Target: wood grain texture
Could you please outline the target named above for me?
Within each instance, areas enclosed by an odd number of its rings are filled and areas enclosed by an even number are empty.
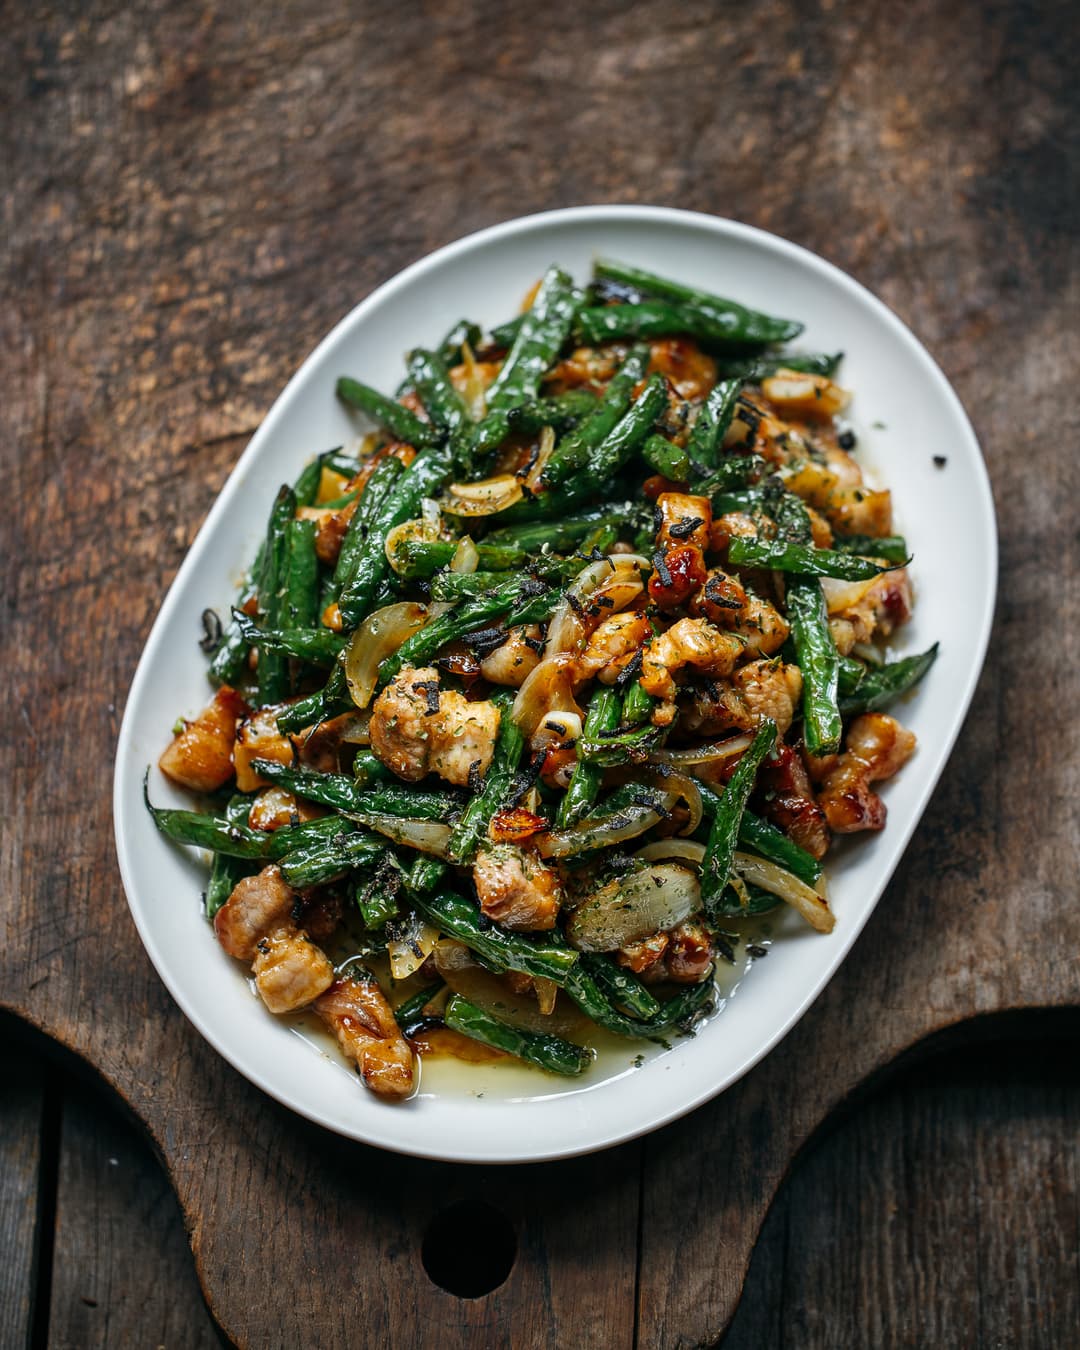
[[[1067,4],[803,5],[762,0],[733,9],[692,0],[666,20],[646,4],[551,5],[540,27],[531,7],[501,4],[214,6],[98,3],[86,9],[50,3],[10,14],[0,60],[0,173],[5,218],[0,261],[0,468],[16,506],[0,520],[1,653],[12,701],[0,766],[10,796],[0,852],[0,998],[14,1011],[93,1062],[151,1129],[181,1198],[207,1295],[226,1330],[244,1345],[273,1345],[317,1335],[329,1345],[372,1325],[401,1346],[438,1335],[440,1345],[701,1344],[730,1318],[763,1214],[795,1151],[836,1103],[913,1041],[985,1011],[1078,1002],[1080,915],[1075,904],[1080,730],[1051,711],[1070,705],[1079,655],[1077,536],[1068,509],[1078,490],[1077,328],[1077,25]],[[125,691],[158,602],[237,453],[298,361],[344,311],[405,263],[463,232],[528,210],[594,200],[659,202],[718,212],[773,229],[825,255],[877,291],[925,339],[971,410],[991,467],[1002,532],[1001,595],[989,661],[966,730],[904,863],[844,968],[796,1033],[736,1090],[643,1144],[582,1164],[488,1174],[387,1161],[295,1121],[236,1076],[185,1025],[137,945],[113,862],[108,802],[112,752]],[[422,1277],[416,1252],[434,1200],[456,1188],[486,1188],[523,1227],[511,1281],[475,1304],[451,1300]]]
[[[725,1350],[759,1350],[765,1346],[823,1350],[839,1345],[1047,1347],[1075,1344],[1080,1329],[1080,1077],[1075,1034],[1065,1039],[1028,1023],[1025,1039],[957,1049],[902,1073],[810,1149],[777,1199],[754,1253],[746,1293],[723,1344]]]
[[[0,1112],[0,1255],[0,1327],[8,1345],[30,1345],[38,1283],[39,1208],[45,1183],[42,1173],[42,1129],[45,1110],[45,1086],[43,1069],[24,1054],[0,1058],[4,1087],[2,1108]]]

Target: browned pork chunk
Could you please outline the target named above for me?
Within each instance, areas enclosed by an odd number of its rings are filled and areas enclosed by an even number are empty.
[[[872,789],[870,784],[891,778],[909,759],[916,746],[915,735],[885,713],[867,713],[855,719],[847,732],[844,753],[813,762],[811,771],[821,778],[823,783],[818,799],[830,826],[837,834],[882,829],[886,819],[886,805]]]
[[[315,1002],[314,1010],[338,1041],[344,1054],[355,1064],[366,1087],[380,1097],[396,1100],[407,1098],[414,1091],[415,1073],[413,1053],[396,1022],[392,1011],[376,980],[371,976],[338,978]]]
[[[492,702],[481,700],[470,702],[459,692],[440,689],[438,672],[433,666],[417,669],[407,667],[378,695],[373,708],[370,724],[371,747],[377,757],[404,781],[417,782],[433,771],[457,787],[469,784],[471,772],[483,775],[490,764],[500,720],[499,710]]]
[[[562,897],[558,874],[525,850],[504,844],[482,848],[474,865],[474,878],[482,912],[506,928],[518,931],[539,931],[554,928]]]
[[[222,686],[194,721],[186,721],[159,759],[159,768],[175,782],[196,792],[213,792],[224,786],[234,774],[233,758],[237,721],[247,713],[247,706],[239,694],[229,686]]]

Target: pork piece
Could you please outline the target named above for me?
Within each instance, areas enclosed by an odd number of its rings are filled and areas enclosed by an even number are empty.
[[[707,978],[712,968],[714,957],[712,941],[704,927],[693,919],[689,919],[666,932],[659,932],[623,948],[616,954],[616,963],[639,975],[646,984],[670,982],[681,983],[698,983]]]
[[[659,521],[656,536],[656,549],[666,551],[676,546],[690,544],[703,551],[709,546],[709,534],[712,523],[712,511],[710,498],[675,492],[663,492],[657,497],[656,506]]]
[[[330,568],[336,565],[343,541],[360,500],[356,498],[341,509],[322,507],[300,507],[297,512],[298,519],[312,519],[316,523],[315,550],[318,559]]]
[[[333,983],[334,971],[329,960],[304,931],[299,929],[290,921],[274,929],[259,939],[252,967],[256,988],[269,1011],[276,1014],[292,1012],[305,1007],[319,997]]]
[[[690,707],[684,711],[684,725],[689,730],[705,737],[729,730],[753,730],[767,717],[776,722],[780,737],[784,736],[790,727],[802,693],[802,676],[799,667],[770,660],[759,660],[739,668],[726,680],[717,680],[694,690]]]
[[[480,664],[480,672],[490,683],[518,688],[539,662],[542,643],[539,638],[540,629],[536,624],[523,627],[516,627],[509,630],[507,640],[484,657]]]
[[[509,845],[496,845],[480,849],[474,868],[474,879],[482,913],[507,929],[518,931],[544,931],[554,927],[562,897],[559,874],[526,851]]]
[[[762,381],[762,393],[784,415],[816,421],[829,421],[848,406],[852,395],[834,383],[830,377],[782,369]]]
[[[314,819],[326,813],[323,809],[299,798],[280,786],[273,786],[259,791],[252,803],[248,816],[248,824],[251,829],[263,832],[273,832],[278,829]]]
[[[759,532],[757,523],[748,513],[733,511],[715,518],[710,530],[710,549],[715,552],[722,552],[726,550],[731,539],[737,537],[756,538]]]
[[[658,549],[653,558],[655,571],[649,577],[648,590],[650,599],[662,610],[673,610],[684,604],[706,584],[707,570],[701,549],[692,544],[676,544],[665,552]]]
[[[638,611],[623,611],[602,621],[590,637],[584,651],[577,659],[577,674],[582,680],[594,678],[605,684],[613,684],[627,664],[635,658],[652,634],[652,628],[647,615]]]
[[[216,791],[225,785],[234,774],[233,758],[237,721],[247,713],[247,706],[239,694],[229,686],[222,686],[194,721],[186,722],[159,759],[159,767],[171,780],[198,793]]]
[[[829,578],[822,579],[828,612],[830,629],[840,654],[847,655],[855,644],[869,641],[876,636],[886,636],[910,618],[913,606],[910,578],[906,568],[895,568],[865,582],[843,582]]]
[[[710,622],[743,638],[747,655],[768,656],[779,651],[791,631],[789,625],[773,604],[746,590],[738,580],[717,567],[708,572],[704,587],[689,602],[688,609],[692,616],[707,618]]]
[[[377,1096],[394,1100],[406,1099],[414,1090],[415,1074],[413,1053],[395,1020],[392,1011],[374,976],[338,978],[314,1003],[313,1009],[337,1039],[345,1056],[355,1063],[364,1084]]]
[[[713,946],[708,933],[702,924],[689,918],[670,932],[670,943],[662,961],[667,978],[678,983],[699,983],[708,977],[713,965]]]
[[[295,922],[300,899],[284,879],[277,865],[271,865],[255,876],[240,880],[214,919],[215,932],[223,949],[234,958],[252,963],[256,987],[270,1011],[280,1013],[295,1011],[313,1001],[333,982],[334,972],[328,959]]]
[[[292,767],[295,756],[292,740],[277,729],[277,716],[289,705],[279,704],[259,709],[241,723],[237,731],[234,755],[238,791],[247,793],[267,785],[266,781],[258,776],[252,767],[252,761],[258,757]]]
[[[822,788],[817,797],[830,827],[838,834],[883,829],[887,814],[885,804],[871,788],[871,784],[892,777],[910,757],[916,746],[916,736],[888,714],[872,712],[858,716],[848,729],[844,753],[812,762],[811,772],[822,779]]]
[[[819,860],[826,854],[831,838],[824,811],[815,799],[807,770],[797,752],[781,742],[773,755],[762,763],[758,776],[758,788],[763,794],[762,811],[766,818],[781,829],[810,854]]]
[[[417,782],[433,771],[455,786],[467,786],[474,764],[479,774],[485,773],[491,761],[500,719],[499,709],[489,701],[469,702],[460,692],[440,689],[438,672],[434,667],[416,668],[405,667],[381,693],[374,703],[369,729],[372,749],[377,757],[404,781]]]
[[[677,691],[672,674],[688,666],[704,674],[718,676],[729,675],[744,648],[740,639],[715,627],[703,619],[684,618],[679,620],[665,632],[653,638],[644,650],[642,666],[641,685],[649,695],[671,702]]]

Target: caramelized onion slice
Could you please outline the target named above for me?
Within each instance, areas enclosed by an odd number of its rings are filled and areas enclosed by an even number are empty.
[[[734,857],[734,870],[744,879],[778,896],[796,909],[809,924],[819,932],[828,933],[834,929],[835,916],[820,895],[792,874],[771,861],[736,850]]]
[[[657,933],[670,930],[699,910],[702,905],[698,875],[689,868],[672,863],[647,865],[639,871],[607,883],[581,903],[572,913],[566,927],[567,938],[577,949],[589,952],[610,952]]]
[[[524,492],[521,482],[512,474],[500,474],[489,478],[470,482],[450,484],[441,505],[442,509],[453,515],[468,517],[486,516],[500,512],[522,500]]]
[[[387,948],[392,976],[396,980],[404,980],[416,972],[434,949],[439,939],[438,930],[414,913],[409,914],[402,922],[393,924],[394,936],[390,938]]]
[[[607,616],[624,609],[640,595],[645,588],[640,569],[648,569],[652,566],[641,554],[615,554],[589,564],[576,578],[550,620],[545,648],[545,657],[574,651],[587,632],[580,611],[600,597],[612,603],[604,605],[603,614]]]
[[[429,616],[428,610],[422,605],[412,602],[399,602],[379,609],[367,617],[353,636],[345,654],[345,672],[351,698],[357,707],[363,709],[368,706],[377,683],[378,668],[382,661],[397,651],[410,636],[423,626]]]

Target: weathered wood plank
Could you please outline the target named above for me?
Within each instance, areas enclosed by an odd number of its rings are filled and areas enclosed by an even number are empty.
[[[1080,1333],[1080,1253],[1076,1239],[1080,1217],[1080,1061],[1076,1037],[1046,1039],[1032,1027],[1024,1040],[945,1053],[938,1061],[904,1072],[801,1157],[765,1224],[752,1264],[743,1301],[722,1344],[728,1350],[774,1345],[809,1350],[847,1344],[899,1346],[994,1345],[1033,1347],[1075,1344]]]
[[[43,1121],[45,1109],[45,1075],[41,1063],[23,1051],[0,1044],[0,1079],[5,1085],[0,1097],[0,1296],[0,1326],[7,1344],[14,1346],[29,1345],[33,1323],[39,1271],[38,1254],[38,1220],[44,1169],[51,1163],[42,1156]]]
[[[94,1347],[133,1346],[189,1347],[193,1350],[208,1350],[221,1344],[197,1284],[175,1195],[147,1141],[119,1113],[81,1085],[65,1085],[61,1136],[48,1344],[56,1350],[90,1350]]]
[[[96,1064],[152,1129],[177,1183],[211,1299],[229,1329],[251,1345],[336,1336],[363,1323],[428,1331],[452,1321],[463,1344],[495,1331],[524,1337],[545,1280],[551,1308],[534,1334],[566,1337],[602,1280],[623,1291],[632,1265],[635,1186],[611,1163],[495,1182],[504,1207],[524,1216],[525,1267],[498,1293],[450,1316],[445,1296],[410,1275],[429,1210],[361,1177],[386,1165],[288,1118],[207,1051],[176,1011],[139,949],[115,876],[108,809],[110,761],[125,689],[160,597],[240,447],[300,358],[347,308],[404,263],[462,232],[521,212],[585,200],[649,200],[737,215],[814,247],[875,289],[928,340],[973,412],[988,453],[1002,517],[1002,589],[994,646],[971,721],[905,865],[843,972],[794,1037],[733,1094],[647,1143],[639,1344],[706,1340],[727,1322],[760,1219],[794,1151],[839,1099],[912,1040],[982,1010],[1077,1001],[1075,875],[1080,726],[1052,711],[1069,704],[1078,663],[1077,544],[1064,504],[1077,498],[1077,251],[1077,29],[1066,4],[918,3],[899,12],[843,0],[820,10],[776,0],[722,9],[694,0],[661,20],[651,4],[555,4],[545,12],[478,1],[431,9],[342,4],[188,8],[141,0],[125,7],[42,5],[13,16],[0,55],[0,186],[5,220],[0,253],[0,476],[17,507],[0,514],[0,644],[11,713],[0,756],[9,809],[0,846],[0,1001]],[[428,1195],[449,1173],[396,1163],[409,1195]],[[541,1181],[573,1176],[579,1214],[604,1210],[591,1231]],[[304,1278],[268,1283],[265,1271],[297,1267]]]

